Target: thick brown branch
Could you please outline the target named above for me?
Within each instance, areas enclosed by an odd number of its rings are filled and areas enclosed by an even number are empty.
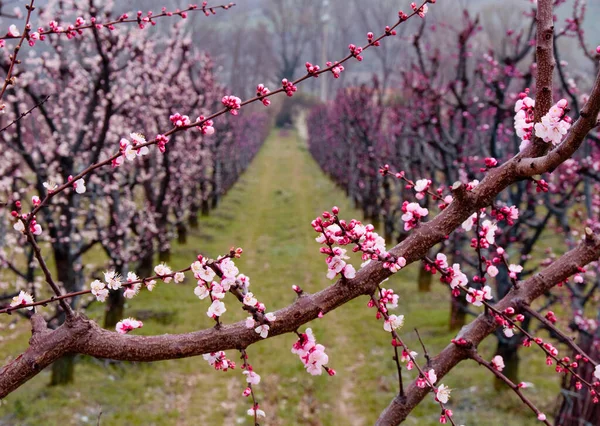
[[[579,118],[575,121],[566,138],[561,144],[546,155],[541,157],[524,159],[518,164],[517,173],[522,176],[532,176],[552,171],[564,161],[574,154],[581,145],[590,131],[598,125],[597,118],[600,111],[600,72],[596,78],[594,86],[591,92],[589,100],[582,109]]]
[[[589,237],[586,241],[557,260],[551,265],[527,280],[517,289],[512,289],[495,307],[498,311],[503,311],[510,306],[519,311],[523,304],[528,304],[545,293],[557,284],[577,272],[578,268],[598,259],[600,255],[600,240],[596,237]],[[478,318],[461,330],[457,337],[465,339],[470,347],[461,347],[451,344],[447,347],[431,361],[431,366],[435,371],[439,380],[457,365],[461,361],[470,357],[470,348],[475,347],[485,338],[494,332],[498,326],[491,317],[481,314]],[[378,419],[377,425],[396,425],[402,422],[416,405],[427,395],[427,389],[420,389],[414,381],[406,389],[404,398],[395,397]]]
[[[537,68],[536,89],[535,122],[541,122],[542,117],[550,110],[553,101],[552,97],[553,77],[555,62],[553,52],[554,27],[553,22],[553,4],[554,0],[538,0],[538,5],[536,15],[537,34],[536,39],[536,62]]]

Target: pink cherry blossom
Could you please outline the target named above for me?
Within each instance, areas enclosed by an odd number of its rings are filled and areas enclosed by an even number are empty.
[[[408,231],[416,227],[420,219],[428,215],[428,210],[422,207],[417,203],[409,203],[405,201],[402,207],[402,211],[405,213],[402,215],[402,219],[405,223],[404,226],[404,230]]]
[[[259,384],[261,379],[260,375],[250,369],[243,371],[244,376],[245,374],[247,383],[255,385]]]
[[[121,288],[122,284],[121,280],[121,276],[114,271],[107,271],[105,272],[104,273],[104,278],[108,288],[112,290],[117,290]]]
[[[126,334],[131,331],[135,329],[141,328],[143,325],[142,321],[137,320],[133,318],[128,318],[122,320],[117,323],[116,327],[116,331],[120,334]]]
[[[18,295],[12,298],[10,305],[10,307],[16,307],[18,306],[30,304],[34,302],[33,298],[30,294],[26,292],[21,290]],[[31,310],[34,308],[31,306],[26,309]]]
[[[86,188],[84,179],[79,179],[73,182],[73,186],[78,194],[82,194],[86,192]]]
[[[517,279],[517,274],[521,273],[523,269],[524,268],[520,265],[510,264],[509,267],[509,274],[510,278],[515,279]]]
[[[449,389],[446,385],[442,384],[440,384],[436,392],[436,397],[438,401],[444,404],[448,403],[450,397],[451,389]]]
[[[265,412],[259,408],[258,404],[257,404],[252,408],[250,408],[247,412],[247,413],[249,416],[264,417],[266,416]]]
[[[231,114],[234,115],[238,115],[238,111],[240,110],[241,106],[241,102],[242,102],[240,98],[233,96],[225,96],[222,98],[222,102],[225,107],[229,109]]]
[[[225,304],[221,301],[217,299],[213,301],[207,312],[207,316],[215,318],[221,316],[226,310]]]
[[[103,302],[105,301],[108,296],[109,292],[105,284],[99,280],[95,280],[90,284],[92,294],[95,296],[98,301]]]
[[[482,306],[484,300],[491,300],[492,298],[491,292],[491,288],[487,285],[480,289],[469,289],[469,293],[466,296],[467,301],[475,306]]]
[[[404,316],[402,315],[390,315],[384,322],[384,323],[383,327],[385,331],[390,332],[397,329],[401,328],[404,324]]]
[[[493,367],[497,370],[501,372],[504,369],[505,365],[502,356],[498,355],[497,355],[492,359],[491,363]]]

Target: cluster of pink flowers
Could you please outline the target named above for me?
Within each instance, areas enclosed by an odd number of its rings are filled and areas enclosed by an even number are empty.
[[[494,315],[494,319],[497,324],[503,327],[503,332],[506,337],[511,338],[514,334],[514,330],[515,326],[508,318],[516,313],[515,312],[514,308],[510,307],[505,309],[502,315],[496,314]],[[521,313],[515,317],[515,321],[521,321],[525,318]]]
[[[172,124],[176,127],[185,127],[190,125],[191,123],[190,117],[186,115],[182,115],[178,113],[174,113],[176,114],[172,114],[169,118]]]
[[[506,220],[508,225],[513,225],[519,216],[519,211],[516,206],[512,205],[513,206],[504,206],[498,209],[493,209],[491,215],[494,218],[498,221]]]
[[[341,273],[346,278],[351,279],[355,277],[356,271],[352,265],[344,261],[350,258],[346,254],[346,250],[338,247],[331,249],[327,247],[322,247],[321,252],[328,255],[326,261],[328,268],[327,278],[334,279],[336,275]],[[337,226],[336,224],[331,226]]]
[[[297,354],[304,365],[308,373],[312,375],[321,375],[324,368],[330,376],[335,375],[335,370],[325,367],[329,360],[323,345],[317,344],[311,328],[307,328],[304,334],[300,334],[297,342],[295,342],[292,348],[292,353]]]
[[[416,3],[414,2],[411,3],[411,8],[423,19],[428,11],[428,5],[426,5],[426,4],[420,7],[417,7]],[[436,0],[430,0],[431,3],[435,3]]]
[[[26,214],[22,214],[20,219],[19,219],[13,224],[13,228],[18,232],[25,233],[25,224],[23,224],[27,221],[28,215]],[[30,232],[34,235],[42,235],[42,229],[40,225],[36,221],[33,217],[29,225]],[[11,214],[14,217],[18,219],[19,215],[16,211],[12,211]]]
[[[433,369],[429,369],[429,370],[425,372],[425,376],[421,376],[417,379],[416,384],[419,388],[425,388],[429,386],[431,386],[435,384],[437,380],[437,376],[434,370]]]
[[[331,63],[333,62],[329,61],[326,64],[327,67],[332,67],[330,66],[334,65],[332,69],[331,70],[332,73],[334,78],[339,78],[341,74],[344,70],[345,69],[343,65],[337,63],[339,62]]]
[[[426,208],[422,207],[417,203],[409,203],[405,200],[402,206],[402,213],[403,211],[402,219],[405,223],[404,224],[404,230],[408,231],[415,228],[418,224],[421,218],[427,216],[429,212]]]
[[[169,266],[164,263],[161,263],[154,267],[154,271],[155,273],[163,282],[168,283],[172,281],[173,277],[173,272]]]
[[[477,289],[469,288],[469,292],[466,296],[466,300],[471,303],[475,306],[482,306],[484,300],[492,300],[491,288],[486,285],[481,289]]]
[[[324,212],[323,217],[327,220],[323,221],[321,216],[312,221],[311,225],[315,231],[321,234],[315,240],[320,244],[326,244],[326,247],[321,247],[320,252],[327,255],[326,262],[328,269],[327,277],[333,280],[339,273],[346,278],[351,279],[355,277],[356,271],[353,266],[345,261],[350,258],[346,254],[346,250],[339,247],[333,247],[333,244],[347,245],[351,243],[350,238],[344,236],[344,232],[341,227],[332,220],[334,217],[328,212]]]
[[[442,273],[440,281],[451,286],[453,296],[456,297],[460,294],[460,288],[466,287],[468,283],[468,277],[460,270],[460,264],[456,263],[449,267],[446,254],[438,253],[434,262],[435,266],[425,265],[425,269],[435,274],[437,267]]]
[[[415,359],[418,355],[418,353],[414,351],[409,351],[405,348],[403,348],[401,354],[400,361],[407,364],[406,368],[410,371],[414,368],[414,361]]]
[[[397,34],[396,30],[392,30],[390,26],[388,25],[389,26],[385,26],[385,34],[388,36],[393,36],[397,35]],[[401,11],[398,13],[402,13]]]
[[[471,246],[474,247],[489,248],[489,246],[495,244],[495,237],[498,227],[496,223],[489,220],[485,220],[480,224],[479,235],[479,239],[473,239]]]
[[[267,338],[271,323],[277,319],[273,313],[265,313],[266,308],[264,304],[256,299],[253,293],[248,291],[250,284],[250,280],[245,274],[240,274],[238,269],[231,257],[240,257],[243,249],[237,248],[228,256],[221,256],[215,261],[199,255],[198,260],[191,264],[191,269],[197,282],[194,293],[200,299],[210,298],[211,304],[207,311],[207,315],[212,318],[217,319],[227,310],[223,300],[226,294],[233,287],[241,293],[241,302],[253,316],[246,320],[247,328],[253,328],[261,337]],[[221,278],[219,282],[214,280]]]
[[[405,257],[397,257],[387,252],[384,239],[374,231],[374,226],[370,224],[365,226],[359,221],[353,219],[349,222],[337,218],[339,207],[333,207],[331,213],[326,211],[319,217],[312,221],[311,225],[315,231],[321,234],[315,239],[320,245],[325,243],[326,247],[321,247],[320,252],[328,256],[326,260],[328,267],[328,278],[333,279],[339,272],[346,278],[354,278],[356,272],[353,266],[347,263],[346,250],[339,247],[334,247],[334,243],[343,246],[355,243],[354,252],[362,251],[363,267],[371,260],[381,260],[384,267],[394,273],[403,268],[407,263]]]
[[[551,108],[547,114],[542,117],[541,123],[536,123],[534,127],[536,136],[548,143],[552,143],[554,145],[559,145],[571,126],[571,118],[565,114],[568,112],[568,103],[566,99],[562,99]]]
[[[143,322],[135,319],[133,318],[128,318],[122,320],[117,323],[116,327],[116,331],[120,334],[126,334],[131,331],[135,329],[137,329],[143,327]]]
[[[424,199],[427,192],[431,186],[432,182],[431,180],[427,179],[421,179],[416,181],[413,188],[416,193],[416,197],[419,201],[420,200]]]
[[[256,96],[265,96],[269,94],[270,92],[268,88],[263,84],[259,84],[257,87],[257,91]],[[271,102],[267,97],[261,99],[261,103],[262,102],[264,106],[268,106],[272,103]]]
[[[120,149],[122,155],[114,159],[112,163],[113,167],[119,166],[124,163],[124,159],[131,161],[135,160],[137,157],[141,157],[148,154],[149,150],[147,146],[141,146],[147,142],[144,136],[138,133],[130,133],[131,141],[125,138],[122,138],[119,143]]]
[[[230,95],[222,97],[222,102],[225,107],[229,109],[230,113],[233,115],[238,115],[239,111],[241,108],[241,103],[242,103],[241,99],[235,96]]]
[[[157,146],[161,153],[164,153],[166,150],[166,145],[169,141],[169,138],[162,134],[160,134],[156,136]]]
[[[387,312],[387,309],[395,309],[398,305],[399,295],[394,293],[392,289],[381,288],[379,292],[379,298],[380,308],[385,312]]]
[[[293,95],[297,90],[297,86],[292,83],[294,82],[287,81],[289,80],[285,78],[283,79],[282,80],[282,87],[288,97],[292,97]]]
[[[128,272],[125,280],[118,274],[114,271],[106,271],[104,274],[104,282],[99,280],[95,280],[90,284],[91,292],[99,302],[104,302],[109,293],[108,290],[118,290],[124,287],[124,297],[130,299],[138,294],[142,286],[142,280],[133,272]],[[152,291],[156,284],[156,280],[144,280],[145,285],[149,291]],[[177,282],[181,282],[184,276],[182,272],[173,274]],[[160,268],[164,268],[165,266],[161,264],[154,269]],[[167,280],[171,280],[170,276]]]
[[[217,370],[226,371],[229,369],[235,369],[235,363],[227,358],[224,351],[220,351],[214,353],[204,354],[203,357],[207,362]]]
[[[210,136],[214,134],[215,130],[213,126],[214,126],[214,124],[213,120],[206,120],[206,118],[202,115],[201,115],[197,118],[197,122],[201,123],[201,125],[196,127],[200,130],[203,135]]]
[[[478,238],[473,238],[471,242],[471,247],[476,248],[478,247],[483,248],[489,248],[489,246],[495,244],[495,237],[498,230],[497,223],[487,219],[482,221],[479,227]],[[461,226],[465,231],[471,231],[474,225],[476,225],[481,218],[485,217],[485,213],[481,212],[476,212],[463,222]],[[509,209],[512,218],[515,214],[518,218],[518,210],[516,209]]]
[[[529,91],[527,88],[525,92],[521,92],[518,97],[519,97],[515,105],[514,127],[517,135],[522,141],[520,148],[521,152],[529,145],[532,137],[534,122],[534,116],[535,100],[534,100],[528,96]]]
[[[320,70],[320,67],[317,65],[316,64],[314,65],[309,62],[306,62],[305,65],[308,75],[309,74],[315,77],[318,77],[318,74]]]
[[[106,298],[108,297],[109,291],[106,287],[105,283],[99,280],[95,280],[90,285],[91,289],[91,293],[96,297],[97,301],[104,302],[105,302]]]
[[[257,326],[257,321],[252,317],[247,317],[245,324],[248,329],[254,328],[255,332],[261,336],[262,338],[266,338],[270,329],[270,324],[276,320],[276,316],[272,313],[265,313],[264,318],[270,323],[264,323]],[[249,296],[253,298],[253,293],[248,293]]]
[[[374,43],[374,36],[373,32],[368,32],[367,35],[367,39],[368,43],[373,45],[374,46],[380,46],[380,42],[379,41],[375,41]]]
[[[363,57],[361,55],[363,48],[359,46],[353,45],[355,44],[350,44],[348,47],[352,56],[354,56],[358,61],[362,61],[363,59]]]

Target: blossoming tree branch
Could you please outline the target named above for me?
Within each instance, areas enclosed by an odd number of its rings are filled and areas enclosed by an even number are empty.
[[[38,175],[37,195],[10,199],[13,229],[27,243],[52,296],[44,298],[21,290],[0,313],[31,312],[32,335],[27,350],[0,369],[0,397],[4,397],[67,354],[84,354],[99,358],[144,362],[201,356],[217,370],[242,369],[246,381],[240,395],[250,399],[248,412],[255,424],[268,415],[259,406],[260,375],[252,366],[251,344],[291,332],[298,337],[291,349],[309,374],[335,376],[335,360],[328,356],[325,345],[306,324],[314,320],[327,321],[326,314],[361,296],[374,311],[373,325],[390,334],[390,352],[398,371],[398,393],[380,415],[377,425],[398,425],[428,394],[440,407],[440,423],[461,424],[447,406],[452,391],[442,383],[443,377],[465,360],[473,360],[507,385],[540,422],[550,425],[547,417],[529,397],[524,383],[516,383],[502,373],[505,365],[501,355],[487,361],[477,351],[479,343],[499,329],[508,335],[517,331],[525,335],[523,345],[537,347],[559,374],[570,374],[593,396],[600,386],[599,362],[555,328],[553,316],[539,316],[531,304],[555,287],[585,272],[586,266],[600,259],[600,237],[588,226],[575,247],[528,278],[520,281],[520,258],[511,259],[497,237],[502,226],[518,220],[520,212],[514,205],[497,205],[497,196],[509,186],[533,179],[543,191],[543,174],[553,172],[585,145],[587,135],[599,125],[600,101],[600,73],[596,78],[585,103],[573,118],[567,99],[555,99],[553,82],[554,64],[553,0],[538,0],[535,12],[536,66],[535,88],[516,94],[514,124],[521,142],[519,153],[504,161],[488,158],[481,181],[455,180],[439,191],[433,190],[431,179],[419,179],[386,164],[377,168],[383,177],[397,179],[416,193],[415,200],[402,200],[400,221],[407,238],[390,249],[373,225],[345,217],[336,206],[311,221],[316,238],[315,255],[325,257],[323,278],[336,281],[313,295],[294,284],[289,287],[298,296],[293,304],[276,310],[260,301],[260,277],[252,277],[254,286],[234,262],[244,254],[242,248],[232,248],[215,259],[199,254],[182,270],[172,270],[164,261],[144,275],[115,266],[77,291],[65,291],[49,267],[42,238],[56,227],[43,223],[65,196],[75,200],[87,193],[94,176],[126,182],[127,171],[144,166],[154,155],[167,157],[181,148],[177,142],[194,132],[204,141],[219,137],[218,121],[228,112],[234,120],[247,105],[259,102],[268,107],[272,96],[282,92],[291,98],[303,82],[313,78],[338,78],[352,60],[362,62],[366,51],[391,42],[397,27],[409,20],[425,19],[433,0],[410,4],[411,13],[399,12],[395,23],[366,35],[366,45],[349,44],[347,56],[320,66],[306,62],[306,74],[295,80],[282,79],[281,86],[271,90],[257,81],[256,96],[245,100],[224,92],[216,105],[189,106],[190,110],[164,114],[172,127],[152,131],[132,126],[86,164],[63,175],[56,169]],[[405,318],[398,310],[402,290],[382,287],[385,279],[419,261],[447,287],[453,296],[481,312],[439,354],[430,355],[423,340],[420,348],[409,347],[401,333]],[[151,336],[134,335],[144,322],[133,318],[122,318],[113,331],[104,329],[77,310],[75,299],[90,294],[97,302],[106,302],[115,290],[132,300],[141,290],[160,295],[161,286],[183,282],[188,275],[198,284],[188,294],[198,298],[215,327],[182,334]],[[35,6],[33,0],[28,4],[25,28],[11,27],[3,40],[19,40],[6,67],[7,77],[2,96],[9,84],[13,92],[26,91],[12,75],[20,65],[16,57],[26,39],[30,46],[49,37],[83,38],[87,29],[97,41],[100,30],[114,31],[119,23],[137,22],[141,30],[156,19],[201,10],[207,15],[232,5],[194,7],[158,15],[138,13],[135,19],[127,16],[105,23],[83,17],[66,26],[54,21],[32,33]],[[477,255],[477,274],[469,278],[462,264],[449,262],[445,254],[430,255],[431,250],[446,241],[457,229],[475,233],[470,245]],[[559,355],[557,347],[532,333],[522,324],[529,316],[557,332],[576,354],[573,358]],[[511,288],[501,297],[494,296],[484,277],[495,277],[503,269],[510,278]],[[56,304],[65,321],[53,329],[35,307]],[[248,315],[245,321],[227,324],[227,310],[241,309]],[[580,376],[576,366],[585,363],[595,367],[594,378]],[[423,201],[431,199],[438,203],[439,213],[433,217]],[[347,250],[360,254],[363,264],[351,265]],[[402,369],[415,372],[411,383],[403,383]],[[45,104],[37,103],[27,114],[45,113]],[[18,119],[10,126],[21,129]],[[107,63],[107,52],[100,57]],[[238,351],[234,356],[224,351]]]

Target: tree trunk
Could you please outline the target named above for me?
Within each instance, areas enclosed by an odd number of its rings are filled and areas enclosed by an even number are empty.
[[[51,386],[64,385],[62,384],[72,383],[74,379],[74,370],[75,362],[74,355],[66,355],[53,363],[52,366]]]
[[[214,165],[211,184],[212,188],[211,195],[211,208],[214,209],[217,207],[219,200],[219,195],[221,191],[220,185],[221,175],[221,168],[220,161],[216,160]]]
[[[463,296],[458,298],[451,296],[451,306],[450,315],[449,330],[453,331],[461,329],[466,323],[466,302]]]
[[[125,298],[122,290],[110,290],[105,309],[104,326],[105,329],[110,329],[114,330],[117,323],[124,318],[124,310]]]
[[[496,354],[502,356],[504,361],[505,367],[501,372],[514,383],[519,383],[519,364],[518,347],[521,346],[521,338],[516,335],[511,338],[506,338],[504,335],[498,336],[502,331],[497,334],[498,338],[498,343]],[[503,381],[495,377],[494,387],[497,390],[509,389]]]
[[[199,227],[198,212],[198,208],[195,208],[191,209],[190,214],[188,220],[188,224],[192,230],[197,230]]]
[[[202,216],[209,216],[210,206],[208,199],[203,199],[201,205],[201,212]]]
[[[73,264],[68,248],[60,247],[55,247],[54,254],[56,264],[57,276],[58,281],[62,283],[64,287],[68,292],[77,291],[76,286]],[[67,384],[73,382],[74,376],[74,356],[67,355],[55,361],[52,365],[51,386]],[[65,319],[64,312],[58,316],[58,323],[62,324]]]
[[[419,271],[418,282],[418,291],[421,292],[430,292],[431,290],[431,286],[433,275],[429,272],[425,270],[424,263],[422,263]]]
[[[556,425],[567,426],[596,425],[600,416],[600,404],[594,404],[593,401],[595,395],[591,395],[585,384],[580,390],[576,389],[577,380],[573,375],[563,375],[562,389],[560,393],[560,405],[556,414]],[[593,359],[598,360],[600,356],[600,349],[598,337],[587,335],[580,333],[577,344]],[[592,363],[580,363],[575,372],[589,382],[595,381],[594,374],[594,367]],[[573,358],[577,354],[573,352]]]
[[[143,277],[148,277],[153,275],[154,261],[154,249],[149,249],[140,259],[136,272],[138,276]]]
[[[186,244],[187,242],[187,228],[183,222],[179,222],[177,225],[177,229],[178,241],[179,244]]]
[[[519,367],[519,360],[518,351],[521,346],[523,337],[519,332],[510,338],[505,336],[502,329],[498,329],[496,333],[498,344],[496,354],[502,356],[505,366],[503,374],[515,383],[519,383],[518,377]],[[501,299],[506,296],[512,287],[512,284],[508,275],[506,268],[500,268],[500,271],[496,277],[496,282],[498,297]],[[503,382],[496,378],[494,387],[498,390],[502,389],[506,386]],[[521,326],[527,330],[531,319],[528,316]]]
[[[171,258],[171,252],[170,248],[165,248],[167,249],[161,249],[159,252],[159,261],[162,262],[169,262]]]

